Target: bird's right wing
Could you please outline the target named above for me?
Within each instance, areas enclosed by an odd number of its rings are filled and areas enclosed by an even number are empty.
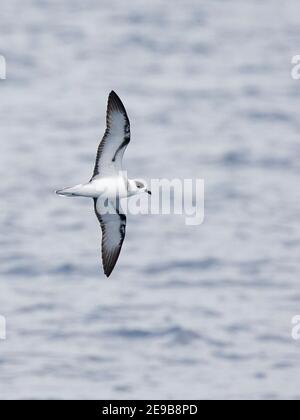
[[[125,236],[126,224],[126,216],[122,212],[118,203],[113,204],[109,199],[104,200],[100,197],[94,200],[94,207],[96,215],[100,223],[102,231],[102,259],[104,271],[107,277],[109,277],[115,266],[119,256]]]
[[[124,105],[116,93],[112,91],[109,96],[108,101],[106,119],[106,130],[98,148],[95,166],[92,179],[100,175],[103,177],[108,176],[106,177],[115,176],[120,171],[122,171],[122,160],[124,152],[130,140],[130,123]]]

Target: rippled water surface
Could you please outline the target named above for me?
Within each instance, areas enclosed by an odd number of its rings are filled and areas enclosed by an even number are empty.
[[[0,313],[7,318],[7,341],[0,341],[0,397],[5,399],[26,398],[300,398],[300,342],[291,340],[291,318],[300,312],[300,201],[299,82],[291,78],[291,57],[300,53],[299,2],[218,0],[126,2],[121,0],[95,1],[4,0],[1,4],[0,31],[0,53],[7,59],[7,79],[0,81],[1,184]],[[97,143],[104,130],[106,99],[110,89],[116,90],[126,104],[132,127],[132,141],[125,154],[125,164],[131,177],[204,178],[206,187],[205,220],[203,226],[187,227],[180,216],[129,216],[126,239],[118,265],[110,279],[104,278],[100,264],[100,231],[90,200],[62,199],[54,195],[52,190],[88,180],[92,171]]]

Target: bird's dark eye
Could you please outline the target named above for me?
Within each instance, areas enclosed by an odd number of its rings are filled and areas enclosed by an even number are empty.
[[[137,188],[143,188],[144,186],[141,182],[137,181],[136,180],[136,184]]]

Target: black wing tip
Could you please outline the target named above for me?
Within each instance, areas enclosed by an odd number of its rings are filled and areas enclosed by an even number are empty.
[[[113,90],[109,93],[109,98],[121,101],[121,100],[117,93]]]
[[[104,273],[107,278],[109,278],[113,270],[114,269],[109,269],[111,270],[107,269],[108,270],[105,269],[104,268]]]
[[[113,96],[118,97],[117,93],[113,90],[111,90],[109,96],[115,97]]]
[[[109,95],[108,98],[108,102],[110,103],[112,101],[116,103],[121,103],[123,105],[121,100],[120,98],[114,90],[112,90]]]
[[[109,257],[105,252],[103,248],[103,242],[102,244],[102,265],[104,273],[107,278],[109,278],[116,264],[116,261],[112,264]]]
[[[125,116],[127,120],[128,118],[127,113],[125,107],[120,98],[116,93],[114,90],[112,90],[109,95],[108,100],[108,112],[113,111],[119,111],[123,113]]]
[[[103,266],[104,274],[105,274],[107,278],[111,275],[115,267],[119,257],[120,251],[120,249],[119,249],[116,254],[112,256],[102,255]]]
[[[118,247],[111,253],[106,252],[104,243],[102,241],[102,263],[104,272],[107,278],[108,277],[109,277],[114,269],[116,265],[120,255],[125,235],[124,235]]]

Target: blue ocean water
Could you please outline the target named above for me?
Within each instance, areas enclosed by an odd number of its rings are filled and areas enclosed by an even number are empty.
[[[174,398],[268,399],[300,397],[300,343],[291,339],[291,318],[300,312],[300,187],[299,97],[300,82],[291,78],[291,57],[300,53],[299,2],[218,0],[153,1],[87,0],[83,1],[11,0],[1,4],[0,31],[0,53],[7,59],[7,80],[0,80],[1,183],[0,312],[7,320],[7,339],[0,342],[0,399],[79,398]],[[100,264],[100,231],[90,200],[61,199],[53,194],[54,189],[88,180],[92,172],[96,148],[104,130],[106,98],[112,88],[122,97],[131,120],[132,140],[124,158],[130,177],[162,178],[205,178],[205,222],[200,226],[188,227],[180,216],[129,216],[126,239],[117,267],[109,281],[103,276]]]

